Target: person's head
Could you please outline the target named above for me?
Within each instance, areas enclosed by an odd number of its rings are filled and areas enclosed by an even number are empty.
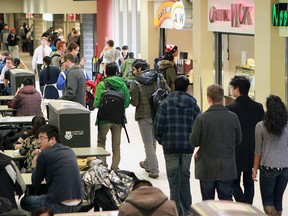
[[[121,51],[121,48],[119,47],[115,47],[116,50]]]
[[[132,66],[133,72],[133,74],[136,76],[140,74],[142,70],[143,71],[149,69],[149,66],[147,62],[141,59],[137,59],[133,62]]]
[[[268,132],[274,135],[279,136],[281,135],[283,130],[287,123],[288,118],[287,113],[287,109],[285,105],[282,101],[280,97],[273,95],[271,95],[267,98],[266,103],[267,112],[264,115],[264,119],[263,121],[266,128]]]
[[[175,78],[174,83],[175,91],[181,91],[186,92],[188,88],[189,84],[189,80],[186,76],[182,75],[178,76]]]
[[[14,27],[10,29],[10,31],[13,35],[14,34],[16,33],[16,29]]]
[[[27,23],[25,22],[23,22],[22,26],[25,27],[27,26]]]
[[[2,55],[4,59],[8,57],[9,56],[9,52],[7,51],[2,51],[1,53],[1,57]]]
[[[59,40],[59,42],[58,40],[56,44],[57,52],[58,52],[62,54],[64,54],[66,50],[66,42],[61,40]]]
[[[48,42],[48,38],[46,37],[41,37],[41,38],[40,42],[42,47],[45,47],[46,46]]]
[[[231,92],[234,97],[237,97],[241,95],[248,95],[249,90],[251,85],[249,80],[246,77],[242,76],[234,76],[231,80],[229,84],[231,87]]]
[[[215,104],[223,104],[224,92],[223,88],[219,85],[215,84],[208,86],[207,91],[207,96],[208,102],[210,105]]]
[[[105,69],[106,76],[112,76],[116,75],[119,70],[117,63],[113,62],[114,63],[108,63],[106,66],[106,71]]]
[[[13,66],[13,57],[10,57],[10,56],[6,58],[6,65],[8,69],[11,69]]]
[[[49,56],[45,56],[43,59],[44,64],[47,66],[51,64],[51,58]]]
[[[59,130],[56,126],[49,124],[47,124],[42,126],[38,129],[36,137],[38,137],[38,142],[40,146],[40,149],[43,150],[47,148],[51,147],[55,144],[61,142]]]
[[[42,207],[44,208],[38,208],[32,211],[32,212],[31,216],[51,216],[52,214],[50,211],[50,209],[46,207]]]
[[[178,47],[175,45],[171,44],[167,44],[165,47],[165,52],[170,53],[175,57],[176,56],[178,56]]]
[[[63,58],[63,63],[62,65],[65,70],[68,70],[73,64],[74,66],[75,61],[75,57],[70,53],[68,53],[64,55]]]
[[[137,189],[142,186],[148,186],[152,187],[153,186],[151,182],[147,180],[146,180],[142,179],[144,180],[139,180],[134,183],[132,190],[133,192],[136,188]]]
[[[27,85],[33,86],[34,84],[34,80],[31,78],[28,77],[24,79],[23,84],[25,86],[29,86]]]
[[[44,117],[39,115],[40,116],[34,116],[31,123],[32,125],[31,134],[35,136],[37,135],[37,132],[40,127],[46,124],[46,121]]]
[[[21,62],[19,58],[14,58],[13,61],[13,65],[14,67],[18,67],[19,66]]]
[[[123,45],[125,46],[122,46],[122,52],[124,56],[126,56],[128,52],[128,48],[129,49],[127,45]]]
[[[112,40],[108,40],[106,43],[106,47],[108,48],[113,48],[114,46],[114,41]],[[107,46],[108,46],[109,47],[107,47]]]
[[[134,59],[134,53],[133,52],[129,52],[128,54],[128,58]]]
[[[5,30],[8,30],[9,26],[8,28],[8,24],[5,24],[4,27]]]
[[[72,54],[73,56],[77,56],[80,50],[79,45],[73,42],[69,44],[68,47],[68,52]]]
[[[173,62],[174,60],[174,56],[170,53],[166,52],[163,57],[163,60],[167,60]]]

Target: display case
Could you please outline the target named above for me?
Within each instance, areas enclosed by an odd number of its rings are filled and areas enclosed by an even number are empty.
[[[236,66],[236,75],[239,76],[243,76],[247,78],[250,82],[251,85],[250,88],[248,95],[252,98],[254,99],[255,97],[255,72],[254,68],[243,67],[241,66]]]

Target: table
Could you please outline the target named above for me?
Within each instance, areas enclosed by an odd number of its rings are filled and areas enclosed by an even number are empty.
[[[13,112],[13,115],[16,111],[16,109],[10,108],[6,105],[0,105],[0,113],[2,113],[2,116],[6,116],[4,115],[8,112]]]
[[[77,157],[91,157],[96,156],[100,157],[103,156],[101,157],[105,156],[104,157],[112,155],[108,151],[101,147],[84,147],[82,148],[70,148],[73,150]]]
[[[0,124],[26,124],[31,125],[32,120],[34,116],[14,116],[10,117],[6,117],[0,118]]]
[[[117,210],[113,210],[115,211],[110,211],[94,212],[87,212],[71,213],[63,213],[53,214],[56,216],[118,216],[119,211]]]
[[[19,152],[19,150],[5,150],[4,153],[10,157],[11,157],[13,161],[17,162],[20,161],[24,161],[26,158],[26,156],[22,156]]]
[[[4,95],[0,96],[0,101],[11,101],[14,97],[14,95],[5,95],[3,96]]]

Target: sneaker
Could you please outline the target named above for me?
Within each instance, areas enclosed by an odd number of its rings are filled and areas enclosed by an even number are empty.
[[[153,178],[155,179],[159,177],[159,173],[154,173],[150,172],[148,175],[148,177]]]
[[[140,161],[139,164],[140,167],[144,169],[145,169],[146,172],[151,172],[145,168],[144,161]]]

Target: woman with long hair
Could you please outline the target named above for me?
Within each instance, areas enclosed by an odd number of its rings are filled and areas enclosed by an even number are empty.
[[[257,182],[257,170],[260,169],[260,189],[264,210],[267,215],[276,216],[282,216],[282,205],[283,195],[287,185],[288,179],[288,127],[287,122],[288,118],[286,106],[278,96],[271,95],[267,99],[266,104],[267,110],[264,116],[264,120],[257,124],[255,130],[255,148],[254,163],[252,175],[253,180]]]
[[[44,69],[40,71],[40,73],[39,80],[41,89],[43,89],[43,98],[50,99],[57,99],[59,98],[59,94],[58,90],[56,86],[59,74],[60,74],[60,72],[59,68],[51,65],[51,58],[48,56],[43,57]]]

